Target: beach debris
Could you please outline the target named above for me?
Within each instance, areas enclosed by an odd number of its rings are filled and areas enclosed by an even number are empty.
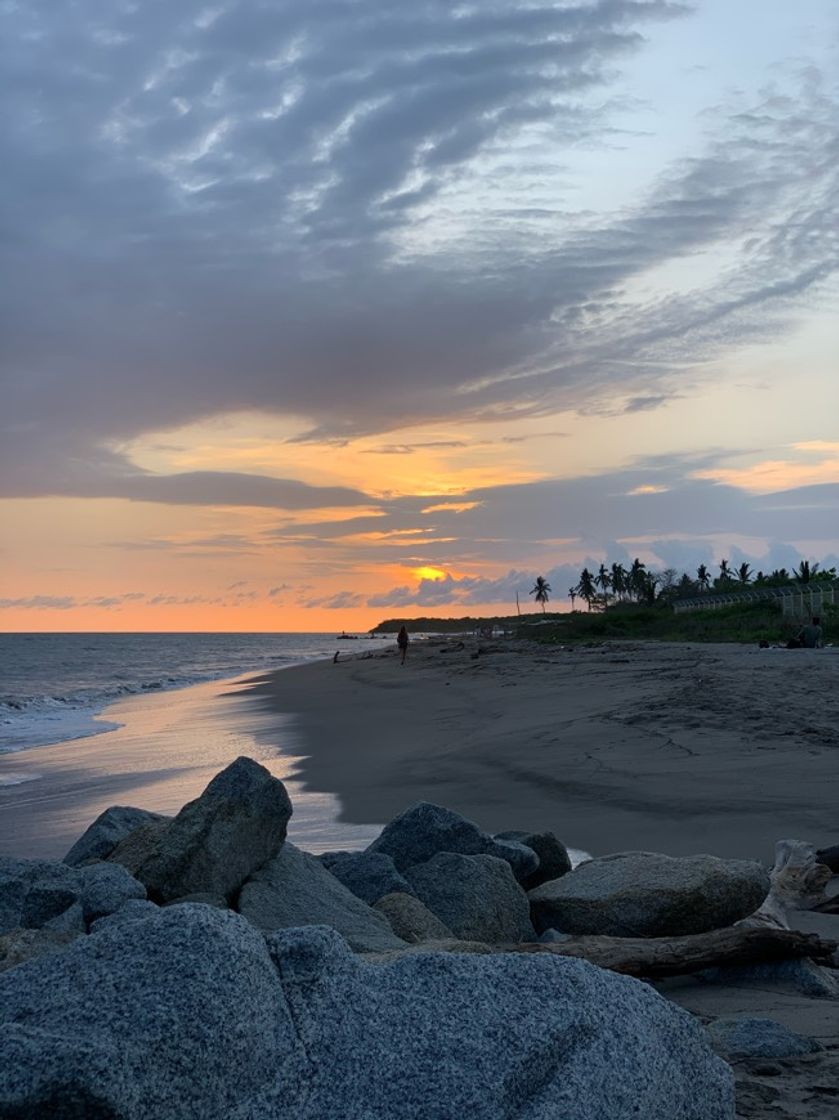
[[[628,852],[592,859],[567,874],[529,892],[533,921],[538,933],[550,927],[577,934],[601,934],[619,937],[663,937],[684,935],[722,928],[754,912],[769,892],[769,877],[763,866],[753,861],[720,859],[709,855],[673,857],[656,853]]]
[[[803,1056],[823,1051],[822,1045],[815,1039],[796,1033],[777,1021],[767,1017],[722,1017],[707,1026],[714,1048],[726,1058],[738,1058],[755,1057],[780,1059]]]
[[[790,929],[790,915],[795,911],[812,909],[825,901],[825,886],[832,876],[830,868],[817,861],[815,845],[802,841],[786,839],[776,842],[775,862],[770,874],[770,892],[757,911],[743,920],[743,924],[762,924],[781,929]]]
[[[616,937],[603,935],[569,936],[558,941],[526,943],[507,947],[509,951],[529,953],[552,953],[586,960],[601,968],[637,977],[662,978],[700,972],[709,982],[741,974],[743,965],[756,970],[809,965],[810,959],[831,968],[837,943],[811,934],[760,927],[732,926],[707,932],[677,937]],[[825,972],[830,981],[836,983],[830,973]]]
[[[171,819],[160,814],[137,808],[121,806],[112,806],[104,811],[87,829],[72,847],[64,858],[64,862],[72,866],[78,866],[84,863],[107,858],[120,842],[144,824],[157,821],[167,821]]]
[[[544,883],[561,877],[572,870],[572,864],[566,846],[559,841],[553,832],[548,831],[537,833],[513,830],[494,834],[496,840],[517,842],[534,851],[539,858],[539,867],[520,881],[525,890],[530,890]]]
[[[100,863],[73,869],[60,861],[28,860],[0,857],[0,934],[16,929],[45,929],[63,933],[84,933],[90,924],[98,918],[119,909],[128,899],[145,898],[144,886],[131,877],[125,869]]]
[[[350,891],[369,905],[374,905],[381,897],[394,892],[413,893],[410,884],[396,869],[391,857],[381,852],[346,852],[324,853],[318,857],[325,868],[339,880]]]
[[[397,869],[402,872],[413,865],[425,862],[440,852],[453,852],[465,855],[491,855],[504,860],[510,864],[517,878],[526,878],[537,870],[539,857],[530,849],[515,841],[497,840],[482,830],[473,822],[453,811],[429,802],[419,802],[405,810],[390,822],[366,850],[370,852],[383,852],[392,858]]]
[[[405,873],[418,898],[460,939],[490,942],[521,941],[536,936],[531,922],[527,895],[516,881],[509,864],[493,856],[439,852],[425,863],[411,866]]]
[[[328,925],[342,935],[353,949],[363,952],[405,947],[403,942],[395,936],[387,919],[353,894],[313,856],[286,842],[277,856],[253,874],[240,890],[237,907],[240,913],[261,930],[270,931],[305,925]]]
[[[397,937],[410,944],[438,941],[455,941],[453,932],[414,895],[401,892],[393,892],[382,897],[373,904],[373,908],[383,914],[387,919]]]
[[[111,859],[125,864],[146,887],[150,898],[159,902],[171,901],[196,892],[232,899],[251,873],[275,856],[283,844],[292,807],[283,783],[252,759],[240,757],[217,775],[198,798],[184,806],[173,820],[145,825],[147,843],[139,853],[130,850],[135,833],[122,842],[111,855]]]

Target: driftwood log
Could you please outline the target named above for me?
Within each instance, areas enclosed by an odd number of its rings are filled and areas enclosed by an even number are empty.
[[[511,947],[512,952],[547,953],[584,959],[605,969],[637,977],[660,978],[686,974],[715,966],[752,965],[791,959],[807,958],[829,967],[836,967],[833,958],[838,942],[821,939],[817,935],[763,927],[734,926],[701,934],[663,938],[627,938],[596,935],[572,937],[562,942],[546,943],[525,943]]]

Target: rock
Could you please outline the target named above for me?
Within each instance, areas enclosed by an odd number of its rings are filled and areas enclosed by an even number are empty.
[[[506,861],[487,855],[466,856],[457,853],[441,852],[426,862],[409,868],[405,873],[418,898],[460,939],[490,942],[518,942],[535,936],[530,919],[528,898],[515,879],[511,867]]]
[[[65,932],[42,929],[27,929],[19,928],[0,936],[0,973],[27,961],[36,959],[53,953],[62,951],[78,937],[83,934],[83,930],[79,932]]]
[[[129,900],[146,900],[146,891],[142,883],[132,877],[124,867],[115,863],[100,862],[81,867],[78,871],[81,881],[81,898],[84,914],[84,920],[88,924],[106,915],[116,912]]]
[[[93,934],[108,928],[147,918],[158,913],[160,909],[157,905],[147,900],[130,899],[118,910],[96,920],[91,924],[89,932]]]
[[[253,875],[242,888],[238,902],[239,912],[260,929],[267,932],[296,926],[315,925],[329,926],[343,936],[354,950],[361,952],[385,950],[404,947],[404,943],[394,935],[386,918],[363,902],[348,890],[313,856],[303,852],[287,841],[277,856]]]
[[[385,915],[395,935],[410,944],[439,940],[453,940],[454,936],[451,930],[442,922],[414,895],[400,892],[395,892],[385,895],[373,904],[373,909]]]
[[[79,940],[64,951],[0,975],[0,1117],[108,1118],[112,1120],[218,1120],[237,1115],[239,1106],[281,1092],[293,1099],[299,1096],[304,1057],[283,991],[261,935],[238,916],[202,906],[183,906],[163,910],[131,927],[130,937],[120,925]],[[290,1117],[278,1109],[253,1112],[258,1117]]]
[[[548,928],[539,934],[537,940],[540,943],[557,943],[569,940],[573,935],[564,933],[554,928]]]
[[[306,1104],[293,1115],[300,1120],[321,1120],[325,1117],[389,1120],[510,1120],[733,1120],[735,1110],[731,1069],[712,1052],[705,1030],[693,1017],[662,999],[646,985],[576,960],[540,955],[405,952],[390,963],[374,964],[354,960],[338,937],[326,930],[307,928],[271,935],[266,939],[310,1062]]]
[[[741,1018],[725,1017],[717,1020],[707,1027],[715,1049],[725,1057],[736,1058],[779,1058],[798,1057],[822,1051],[823,1047],[814,1039],[796,1033],[771,1018],[747,1017]]]
[[[755,861],[725,860],[706,855],[677,858],[654,853],[630,852],[593,859],[560,878],[529,892],[533,920],[538,932],[553,926],[569,933],[651,937],[700,933],[729,925],[753,912],[765,898],[769,888],[768,873]]]
[[[221,897],[202,892],[197,892],[185,896],[164,905],[175,905],[183,903],[191,903],[207,905],[222,909],[229,909],[227,901]]]
[[[455,953],[487,955],[492,954],[497,954],[497,948],[488,943],[449,938],[411,944],[402,949],[376,953],[367,953],[359,955],[365,962],[377,964],[388,963],[401,959],[405,954],[432,953]]]
[[[497,834],[495,840],[518,842],[536,853],[539,859],[539,864],[537,869],[519,881],[525,890],[530,890],[544,883],[561,877],[573,869],[567,849],[552,832],[532,833],[520,831],[509,831]]]
[[[829,868],[834,875],[839,873],[839,845],[834,845],[823,849],[819,849],[816,853],[816,860]]]
[[[809,997],[831,999],[839,998],[839,982],[833,969],[824,968],[807,959],[796,959],[756,965],[717,967],[703,970],[697,974],[704,982],[722,985],[727,987],[754,986],[770,989],[790,990]]]
[[[130,836],[115,849],[110,858],[125,865],[146,887],[152,901],[166,902],[198,892],[232,899],[250,874],[276,855],[283,843],[292,809],[284,784],[252,759],[240,757],[212,780],[200,797],[186,805],[173,820],[156,832],[160,822],[144,826],[149,849],[138,856],[126,850],[136,836]]]
[[[370,852],[383,852],[392,858],[398,871],[402,872],[414,865],[426,862],[439,852],[452,852],[467,855],[485,854],[495,856],[508,862],[517,876],[526,876],[536,871],[539,859],[533,851],[513,841],[498,841],[479,829],[477,825],[456,813],[428,802],[419,802],[392,820],[366,850]]]
[[[125,867],[133,877],[142,867],[157,854],[159,842],[174,818],[163,818],[157,821],[150,821],[141,825],[118,843],[107,857],[107,861],[117,863]]]
[[[88,923],[103,915],[119,909],[128,898],[145,898],[145,888],[130,876],[123,867],[101,862],[75,868],[58,861],[0,859],[0,908],[5,911],[6,928],[50,929],[59,932],[84,932]],[[10,902],[17,898],[17,914]]]
[[[65,863],[72,866],[78,866],[92,860],[105,860],[120,842],[142,825],[155,821],[169,822],[170,818],[138,808],[113,806],[104,811],[88,828],[76,842],[64,858]]]
[[[412,889],[406,879],[397,871],[392,859],[383,852],[365,852],[337,854],[327,862],[321,861],[334,876],[349,890],[368,905],[372,905],[384,896],[393,892],[412,893]]]

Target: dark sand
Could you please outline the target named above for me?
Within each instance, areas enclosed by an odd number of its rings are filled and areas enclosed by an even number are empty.
[[[745,646],[618,643],[568,650],[520,643],[467,641],[460,650],[451,642],[412,643],[405,667],[393,651],[348,655],[337,664],[321,662],[275,673],[255,683],[253,691],[275,713],[293,714],[299,753],[306,756],[299,772],[307,788],[335,792],[343,803],[342,821],[384,822],[416,800],[431,800],[461,812],[493,831],[511,828],[550,829],[571,846],[597,854],[626,850],[653,850],[677,855],[701,852],[772,861],[775,841],[785,836],[825,845],[839,842],[839,651],[761,650]]]

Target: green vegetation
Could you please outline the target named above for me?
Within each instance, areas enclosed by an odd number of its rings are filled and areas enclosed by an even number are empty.
[[[620,604],[599,612],[575,612],[562,616],[551,624],[518,626],[517,634],[545,642],[568,644],[573,642],[605,640],[605,639],[758,643],[761,639],[772,643],[786,640],[792,635],[794,623],[784,618],[779,604],[769,601],[734,605],[714,610],[693,611],[677,614],[663,605]]]
[[[522,618],[514,616],[444,618],[423,617],[386,619],[371,629],[370,633],[381,634],[397,633],[404,624],[410,633],[473,633],[484,628],[496,628],[511,631],[522,622]],[[563,618],[560,614],[553,615],[549,614],[545,618]]]

